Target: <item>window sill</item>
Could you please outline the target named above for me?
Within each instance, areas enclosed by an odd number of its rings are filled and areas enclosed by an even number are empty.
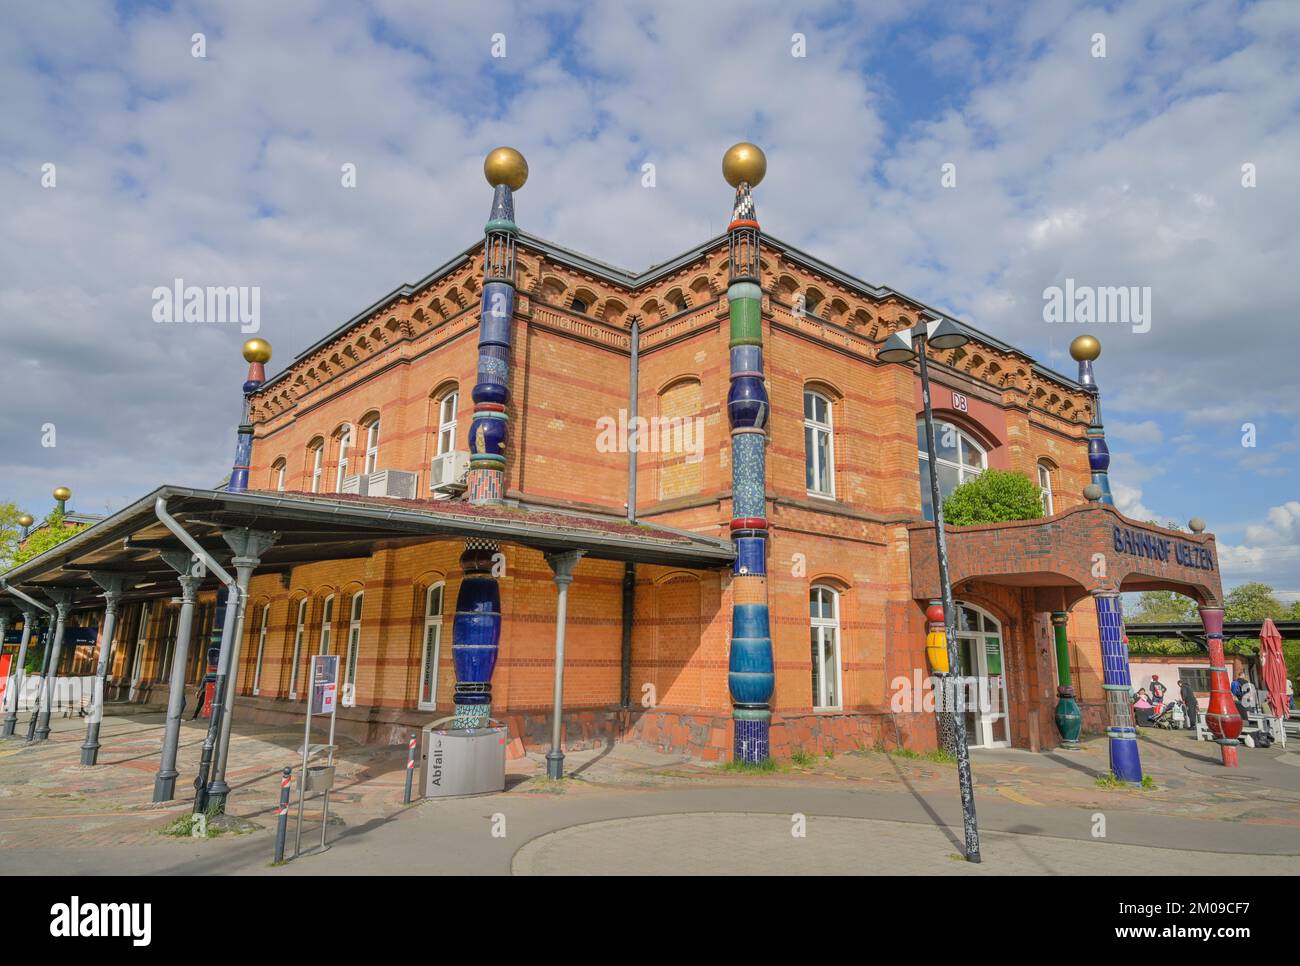
[[[837,502],[837,497],[833,494],[829,494],[810,490],[806,490],[806,496],[813,498],[823,500],[830,502]]]

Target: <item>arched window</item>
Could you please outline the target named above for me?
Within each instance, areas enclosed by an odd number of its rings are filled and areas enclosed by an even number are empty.
[[[806,486],[807,492],[812,495],[834,498],[834,467],[832,409],[831,401],[826,397],[811,390],[804,390],[804,419]]]
[[[160,683],[167,683],[176,644],[176,635],[179,613],[179,609],[169,609],[167,614],[164,632],[161,644],[162,661],[157,678]]]
[[[426,593],[421,667],[419,683],[418,707],[423,710],[432,710],[436,709],[437,693],[437,681],[440,656],[440,648],[443,620],[444,598],[444,584],[440,582],[429,587]]]
[[[286,473],[287,464],[285,458],[281,458],[272,463],[272,485],[275,490],[281,492],[285,491]]]
[[[336,492],[341,492],[344,479],[349,475],[349,453],[352,443],[352,427],[344,424],[338,437],[338,462],[336,478]]]
[[[457,434],[458,390],[454,389],[445,393],[438,402],[438,417],[436,451],[435,456],[441,456],[455,450]]]
[[[363,602],[363,593],[359,592],[352,596],[351,602],[347,649],[345,657],[345,666],[343,674],[342,701],[343,705],[349,707],[355,706],[357,700],[355,695]]]
[[[333,609],[335,600],[334,596],[330,595],[325,599],[323,611],[320,641],[318,653],[322,655],[330,654]]]
[[[324,456],[324,439],[318,439],[309,444],[309,459],[311,468],[309,492],[314,493],[319,493],[323,474]]]
[[[939,423],[935,426],[938,455],[936,464],[941,500],[945,500],[961,484],[978,476],[987,466],[987,457],[984,448],[969,435],[951,423]],[[922,509],[925,520],[934,520],[929,474],[928,454],[924,421],[917,421],[918,458]]]
[[[305,634],[308,605],[308,598],[303,598],[298,605],[295,626],[288,695],[290,700],[297,700],[297,689],[299,666]]]
[[[1040,461],[1037,465],[1038,482],[1040,491],[1040,495],[1045,515],[1050,516],[1054,514],[1054,507],[1052,487],[1052,468],[1046,461]]]
[[[380,418],[376,416],[364,425],[366,436],[364,464],[363,473],[368,474],[375,472],[378,467],[377,457],[378,453],[380,422]]]
[[[270,604],[263,605],[261,613],[257,650],[254,664],[252,686],[252,695],[260,695],[260,680],[262,672],[266,641],[269,622]]]
[[[812,682],[812,702],[814,709],[832,709],[841,707],[842,673],[841,664],[839,594],[832,587],[814,584],[810,589],[810,615]]]

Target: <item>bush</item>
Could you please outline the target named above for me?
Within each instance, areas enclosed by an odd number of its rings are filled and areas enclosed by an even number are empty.
[[[1026,476],[1020,473],[990,469],[971,480],[958,486],[942,505],[945,523],[956,526],[964,526],[1041,518],[1044,514],[1038,486]]]

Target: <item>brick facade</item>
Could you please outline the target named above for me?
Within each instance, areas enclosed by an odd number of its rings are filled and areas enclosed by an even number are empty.
[[[934,587],[921,512],[916,430],[921,388],[912,369],[879,363],[875,354],[888,335],[915,322],[922,307],[896,293],[857,282],[771,239],[763,240],[763,332],[771,407],[767,478],[770,526],[769,591],[776,678],[772,750],[900,744],[925,750],[936,743],[932,714],[890,712],[893,684],[926,667],[924,606]],[[730,518],[726,246],[720,241],[637,277],[523,237],[518,250],[519,282],[511,352],[511,425],[506,476],[507,498],[622,515],[628,491],[627,452],[597,445],[601,424],[629,408],[630,322],[641,322],[638,414],[699,421],[704,433],[699,451],[670,453],[644,439],[637,471],[638,517],[725,539]],[[439,403],[453,389],[461,394],[455,448],[464,450],[475,371],[481,256],[474,250],[420,285],[401,289],[370,314],[308,350],[252,397],[252,489],[275,489],[281,464],[287,491],[311,491],[315,446],[323,446],[320,492],[335,491],[344,427],[353,427],[348,473],[361,472],[367,423],[380,419],[377,468],[418,473],[417,496],[428,498],[430,461],[436,451]],[[370,557],[297,566],[288,576],[258,574],[252,582],[239,677],[241,716],[290,721],[301,704],[288,698],[298,601],[309,600],[300,665],[319,647],[324,600],[335,595],[331,652],[344,654],[351,596],[364,593],[354,707],[340,710],[339,728],[360,738],[391,740],[452,709],[451,618],[459,579],[459,543],[445,541],[379,550]],[[727,655],[732,593],[730,573],[637,566],[629,706],[620,692],[622,564],[586,559],[570,589],[564,701],[568,747],[615,737],[718,760],[731,748]],[[988,451],[988,465],[1035,475],[1040,462],[1051,469],[1056,514],[1047,541],[1078,540],[1077,554],[1101,537],[1071,523],[1096,515],[1079,494],[1090,478],[1084,432],[1092,413],[1088,394],[993,339],[933,354],[934,397],[939,418],[966,431]],[[501,587],[503,630],[494,684],[494,714],[509,722],[514,751],[547,745],[556,598],[550,570],[538,552],[508,545]],[[1054,746],[1054,651],[1035,638],[1035,617],[1060,605],[1044,595],[1055,579],[1005,579],[1016,568],[973,544],[970,555],[958,547],[958,594],[1002,620],[1014,744],[1034,748]],[[839,593],[842,692],[837,709],[814,709],[810,660],[809,588],[827,586]],[[810,495],[805,478],[803,395],[810,388],[832,401],[834,496]],[[1086,600],[1071,610],[1071,653],[1076,685],[1090,731],[1101,727],[1100,663],[1095,620]],[[434,582],[445,583],[436,710],[418,708],[426,593]],[[263,606],[270,606],[258,694],[251,689]],[[195,679],[211,615],[196,624],[190,681]],[[119,638],[135,646],[130,612],[119,622]],[[132,655],[120,647],[113,672],[121,677]]]

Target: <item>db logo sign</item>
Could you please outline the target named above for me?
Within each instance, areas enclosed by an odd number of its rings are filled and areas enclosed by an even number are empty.
[[[952,403],[955,410],[962,412],[968,412],[968,402],[967,397],[957,392],[952,392]]]

